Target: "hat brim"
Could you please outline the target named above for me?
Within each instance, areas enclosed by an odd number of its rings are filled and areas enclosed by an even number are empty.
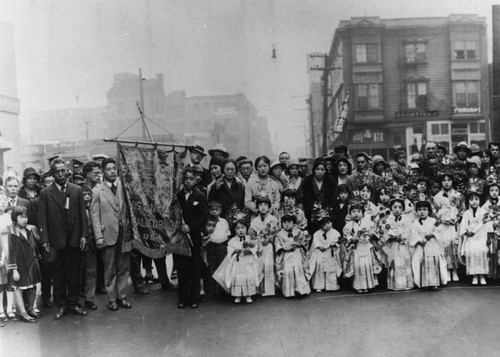
[[[193,148],[189,150],[192,154],[192,152],[196,152],[203,156],[207,156],[207,153],[204,152],[199,150],[200,149]]]
[[[219,149],[211,149],[207,151],[210,156],[214,156],[214,154],[218,152],[222,153],[223,158],[227,158],[229,157],[229,153],[226,152]]]
[[[462,146],[458,146],[454,148],[453,151],[456,155],[457,153],[457,152],[461,149],[467,150],[466,151],[469,155],[471,152],[470,148],[469,148]]]

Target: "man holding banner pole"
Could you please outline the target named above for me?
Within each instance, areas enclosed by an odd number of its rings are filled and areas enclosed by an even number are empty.
[[[177,254],[173,254],[174,263],[177,269],[178,275],[178,308],[185,308],[189,303],[192,308],[198,308],[200,287],[201,269],[201,258],[200,253],[202,230],[208,216],[208,206],[206,196],[201,193],[195,186],[197,182],[194,170],[190,167],[186,167],[183,172],[183,189],[178,192],[176,196],[182,210],[183,223],[181,229],[182,233],[186,234],[190,238],[191,252],[191,256],[185,256]]]

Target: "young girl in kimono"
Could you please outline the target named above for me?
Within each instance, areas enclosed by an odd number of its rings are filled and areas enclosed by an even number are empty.
[[[359,188],[359,194],[361,198],[364,202],[365,207],[364,208],[365,215],[369,217],[373,220],[376,216],[378,212],[378,208],[376,204],[372,202],[372,199],[373,189],[371,185],[364,183],[366,184],[362,184]]]
[[[466,271],[467,275],[473,275],[472,284],[477,286],[478,280],[482,286],[486,284],[485,278],[489,271],[487,236],[488,230],[490,229],[489,225],[484,223],[484,211],[479,207],[480,203],[480,197],[478,192],[472,192],[467,195],[466,204],[468,209],[463,215],[460,227],[460,241],[459,248],[460,256],[465,257]]]
[[[258,216],[252,219],[250,227],[254,234],[258,237],[259,245],[260,262],[263,270],[263,279],[260,288],[260,294],[263,296],[271,296],[275,295],[275,282],[274,259],[274,242],[275,236],[279,230],[278,219],[274,216],[270,214],[271,202],[269,198],[265,195],[257,196],[256,203],[258,212]]]
[[[259,283],[260,271],[260,267],[257,254],[258,246],[258,241],[247,234],[247,229],[248,225],[245,218],[240,218],[235,221],[235,228],[236,235],[229,240],[227,247],[227,256],[213,275],[214,279],[227,291],[234,297],[234,303],[239,304],[244,296],[246,303],[252,303],[252,296],[256,294]]]
[[[340,233],[332,228],[332,221],[329,215],[325,212],[318,221],[321,227],[318,231],[314,233],[312,243],[310,250],[310,257],[309,264],[311,271],[311,279],[312,287],[316,292],[320,292],[324,290],[329,291],[335,291],[340,289],[338,278],[341,276],[342,270],[339,257],[339,246],[338,242],[340,238]]]
[[[436,215],[438,220],[435,232],[436,238],[444,253],[444,256],[447,262],[448,273],[447,280],[459,281],[457,272],[458,264],[458,258],[457,254],[458,244],[458,233],[456,229],[458,210],[458,206],[460,199],[460,193],[453,189],[453,176],[450,174],[443,174],[439,180],[442,186],[442,190],[434,197],[434,203],[438,210]]]
[[[39,255],[35,239],[36,231],[36,227],[27,225],[28,219],[26,207],[15,206],[11,214],[13,225],[10,229],[9,236],[9,262],[8,269],[12,271],[14,290],[16,305],[22,321],[32,323],[36,323],[40,315],[33,311],[34,302],[36,294],[36,284],[41,282],[41,274],[38,262]],[[26,298],[26,306],[30,309],[26,312],[24,295]]]
[[[344,275],[347,277],[352,277],[354,289],[361,293],[366,293],[371,289],[378,285],[378,280],[376,275],[379,274],[382,268],[381,263],[371,239],[375,237],[375,227],[371,219],[363,219],[364,208],[364,204],[355,203],[350,206],[349,211],[351,217],[351,221],[347,222],[344,228],[344,236],[347,241],[346,245],[347,249],[346,258],[344,264]]]
[[[417,187],[415,183],[410,183],[404,186],[403,185],[403,190],[405,198],[404,200],[405,206],[404,214],[408,219],[411,224],[418,218],[415,208],[415,203],[417,200]]]
[[[290,214],[286,214],[281,217],[281,223],[282,229],[278,233],[275,240],[276,262],[276,270],[278,282],[285,297],[294,297],[296,293],[300,295],[308,295],[310,292],[307,253],[307,242],[304,241],[304,234],[297,226],[297,217]]]
[[[497,183],[490,183],[484,190],[486,198],[485,202],[481,208],[484,213],[485,223],[487,227],[488,244],[490,253],[490,261],[489,276],[494,279],[498,279],[499,274],[498,265],[498,247],[499,247],[497,235],[495,234],[493,225],[495,220],[498,224],[498,212],[500,209],[499,205],[500,205],[499,197],[500,193],[500,185]]]
[[[400,198],[394,198],[390,200],[389,206],[391,211],[390,215],[386,219],[379,222],[380,232],[382,232],[381,239],[383,243],[382,250],[386,258],[387,274],[387,288],[390,290],[408,290],[413,288],[414,284],[411,266],[411,256],[409,246],[409,237],[410,223],[407,216],[403,214],[405,207],[404,199]]]
[[[303,231],[307,230],[307,220],[305,216],[304,212],[297,203],[298,192],[294,189],[286,187],[281,194],[281,203],[280,208],[278,212],[280,218],[286,214],[290,214],[295,216],[297,221],[295,225],[298,228]]]
[[[446,261],[443,255],[442,249],[438,243],[434,234],[436,219],[428,216],[432,212],[430,203],[427,201],[418,201],[416,204],[417,213],[419,218],[412,223],[410,230],[410,245],[415,248],[412,260],[412,266],[414,281],[417,286],[421,288],[428,287],[426,288],[437,289],[439,285],[447,283],[447,266]]]

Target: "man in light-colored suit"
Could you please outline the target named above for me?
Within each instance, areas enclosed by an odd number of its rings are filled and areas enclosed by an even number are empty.
[[[102,161],[101,166],[104,178],[103,182],[94,187],[90,208],[90,214],[97,248],[102,250],[102,255],[104,262],[104,279],[105,287],[109,302],[108,308],[112,311],[117,311],[119,307],[128,309],[132,306],[126,299],[125,289],[130,273],[130,257],[129,253],[122,252],[123,234],[127,221],[125,198],[121,181],[118,177],[117,169],[115,159],[107,158]]]

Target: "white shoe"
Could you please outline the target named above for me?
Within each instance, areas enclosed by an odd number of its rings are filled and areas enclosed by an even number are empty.
[[[447,280],[450,281],[451,281],[451,274],[449,270],[447,270]]]
[[[480,284],[482,285],[486,285],[487,283],[484,277],[481,277],[480,280]]]
[[[477,285],[478,283],[478,278],[476,277],[474,277],[472,281],[472,285]]]
[[[458,275],[454,270],[452,277],[453,277],[453,281],[459,281],[459,279]]]
[[[319,293],[323,290],[320,289],[316,289],[316,292]]]
[[[253,302],[252,298],[249,296],[247,297],[246,298],[246,303],[249,304]]]
[[[237,304],[239,304],[241,302],[241,298],[238,297],[234,299],[234,303]]]

